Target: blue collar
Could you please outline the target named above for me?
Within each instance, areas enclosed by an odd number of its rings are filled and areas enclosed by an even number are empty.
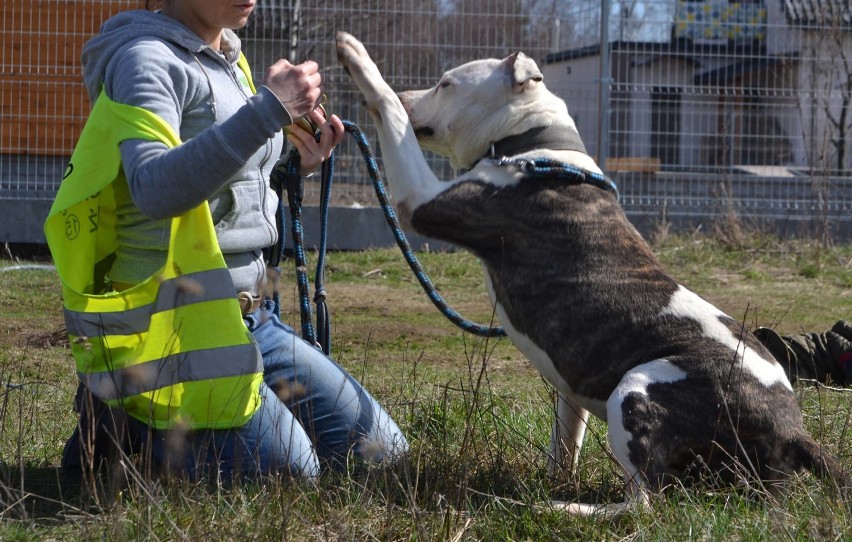
[[[497,158],[488,158],[494,166],[515,166],[528,177],[558,179],[567,181],[573,184],[590,184],[606,191],[612,192],[618,200],[619,196],[617,186],[614,181],[602,174],[582,169],[572,165],[550,159],[535,159],[513,158],[504,156]]]

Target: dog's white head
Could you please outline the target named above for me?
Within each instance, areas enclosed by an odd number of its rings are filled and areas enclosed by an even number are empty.
[[[487,59],[470,62],[446,72],[435,86],[429,89],[400,92],[399,97],[408,115],[418,140],[422,147],[449,158],[454,168],[469,168],[487,153],[492,143],[537,127],[563,123],[566,128],[577,131],[564,102],[546,89],[542,75],[535,61],[522,53],[515,53],[503,59]]]

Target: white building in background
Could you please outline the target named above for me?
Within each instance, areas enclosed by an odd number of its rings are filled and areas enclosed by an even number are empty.
[[[852,169],[852,19],[848,0],[770,0],[747,2],[673,0],[664,2],[632,3],[630,13],[613,9],[609,33],[610,99],[604,110],[608,128],[607,169],[706,171],[727,168],[786,175],[799,171],[843,172]],[[548,87],[566,100],[591,153],[598,156],[601,47],[597,44],[549,54],[542,65]]]

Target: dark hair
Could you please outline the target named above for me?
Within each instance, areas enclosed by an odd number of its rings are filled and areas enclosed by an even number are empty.
[[[161,8],[163,3],[164,3],[164,0],[145,0],[145,9],[150,10],[154,9]]]

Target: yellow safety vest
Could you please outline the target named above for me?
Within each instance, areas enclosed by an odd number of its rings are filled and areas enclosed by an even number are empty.
[[[173,148],[181,143],[178,135],[162,118],[146,110],[114,102],[102,91],[85,125],[47,219],[45,233],[63,289],[65,319],[78,374],[85,386],[108,405],[124,407],[129,415],[159,429],[181,426],[192,429],[237,427],[243,425],[260,407],[259,387],[262,381],[262,357],[252,336],[244,324],[235,290],[217,241],[207,202],[172,220],[170,240],[165,267],[142,283],[122,292],[105,291],[105,275],[117,247],[113,182],[124,177],[118,144],[125,139],[158,140]],[[253,88],[244,56],[239,64]]]

